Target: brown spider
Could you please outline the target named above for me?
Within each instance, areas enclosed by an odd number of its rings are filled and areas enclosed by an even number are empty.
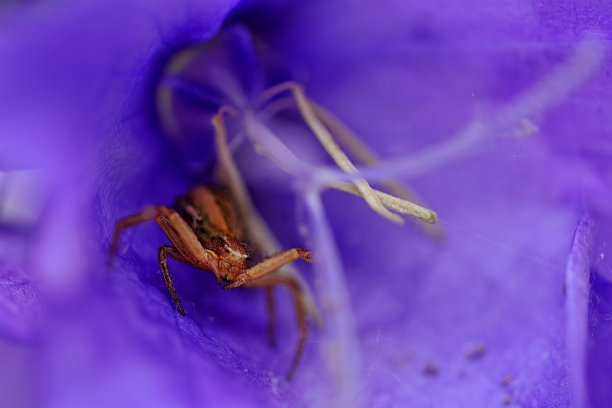
[[[291,378],[301,357],[307,333],[306,315],[301,297],[301,288],[297,281],[291,277],[272,273],[284,265],[300,258],[311,263],[311,252],[301,248],[293,248],[277,253],[248,268],[247,263],[251,259],[246,240],[245,232],[237,212],[225,191],[221,188],[210,186],[197,186],[191,190],[187,196],[177,197],[176,210],[165,206],[152,206],[139,213],[121,219],[116,225],[109,254],[112,258],[117,250],[122,229],[155,219],[173,246],[164,245],[159,248],[158,257],[164,282],[181,315],[186,315],[174,286],[167,262],[168,257],[177,261],[194,266],[199,269],[213,272],[219,284],[226,282],[224,289],[231,289],[241,286],[266,288],[267,302],[271,320],[269,330],[270,341],[274,343],[274,306],[271,288],[277,285],[287,285],[294,299],[300,333],[298,345],[287,379]]]

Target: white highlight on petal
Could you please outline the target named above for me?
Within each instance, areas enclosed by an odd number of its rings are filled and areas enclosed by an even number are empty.
[[[38,222],[44,208],[48,201],[50,193],[49,183],[44,171],[40,169],[33,169],[31,170],[25,170],[6,172],[0,172],[0,223],[13,227],[19,228],[24,227],[26,228],[31,227]]]
[[[566,305],[567,323],[566,340],[569,364],[569,372],[572,396],[572,407],[588,407],[588,391],[586,379],[586,361],[588,329],[588,321],[590,290],[590,252],[592,248],[593,232],[594,223],[588,214],[584,214],[578,224],[572,243],[566,267]]]
[[[356,396],[360,389],[360,356],[355,323],[348,290],[340,259],[330,227],[321,201],[320,192],[313,189],[309,189],[304,192],[303,198],[306,204],[309,214],[311,230],[311,246],[315,259],[319,277],[317,291],[320,297],[323,315],[325,316],[323,327],[325,333],[324,340],[324,347],[328,368],[333,377],[335,393],[333,399],[328,406],[345,407],[355,406]]]

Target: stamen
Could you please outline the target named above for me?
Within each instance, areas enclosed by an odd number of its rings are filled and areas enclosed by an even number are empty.
[[[318,118],[313,108],[299,85],[291,82],[287,82],[275,86],[262,93],[260,101],[265,102],[279,93],[287,90],[291,92],[297,104],[299,110],[306,123],[335,162],[345,173],[354,174],[358,173],[358,170],[337,144],[325,126]],[[357,178],[352,181],[361,193],[361,195],[372,209],[384,217],[399,224],[403,224],[402,218],[386,209],[365,179],[361,178]]]
[[[412,216],[431,225],[427,231],[434,236],[439,236],[441,231],[433,226],[437,219],[436,212],[418,205],[410,201],[420,201],[416,195],[401,184],[391,180],[384,180],[383,184],[399,198],[373,189],[377,197],[386,208],[401,214]],[[329,112],[314,102],[310,101],[312,109],[324,125],[328,127],[344,146],[364,164],[373,165],[382,163],[381,159],[370,149],[346,126]],[[296,102],[295,98],[282,98],[275,100],[267,105],[265,110],[268,115],[273,116],[286,109],[295,108]],[[361,197],[363,196],[358,188],[348,183],[335,182],[329,183],[330,187]],[[280,92],[279,88],[274,87],[265,92],[262,96],[263,101],[272,97],[276,92]]]
[[[437,220],[437,216],[435,212],[411,202],[385,193],[374,189],[373,190],[383,205],[387,208],[398,213],[411,216],[430,224],[434,224]],[[361,197],[361,193],[354,184],[338,182],[330,183],[330,187]]]
[[[373,166],[383,164],[383,160],[357,137],[350,129],[330,112],[310,99],[310,103],[318,117],[322,122],[332,133],[349,153],[357,158],[361,163],[369,166]],[[275,116],[285,110],[296,109],[296,104],[295,99],[290,97],[276,99],[266,105],[264,112],[266,118]],[[421,201],[416,193],[406,186],[393,180],[381,180],[382,184],[395,195],[406,200],[415,202]]]
[[[245,219],[249,220],[252,216],[249,205],[250,201],[246,187],[234,162],[227,144],[227,134],[223,119],[224,113],[233,111],[231,107],[222,106],[210,122],[215,130],[215,142],[221,175],[220,175],[230,189],[233,197],[236,201],[241,212]]]
[[[413,203],[422,201],[417,194],[406,186],[396,181],[383,179],[381,181],[382,185],[397,197],[374,190],[385,207],[402,214],[409,215],[426,222],[428,224],[418,224],[424,227],[425,231],[435,238],[441,236],[442,230],[435,225],[437,218],[435,212]],[[364,164],[369,166],[381,164],[383,161],[380,157],[358,138],[353,131],[331,113],[316,103],[311,101],[311,103],[316,113],[321,120],[339,140],[349,152]],[[381,197],[382,194],[386,198]]]
[[[302,174],[312,174],[316,172],[317,168],[305,162],[298,157],[277,137],[272,132],[268,127],[255,117],[252,112],[247,111],[244,115],[244,120],[247,136],[255,148],[256,152],[266,156],[279,167],[286,172],[295,176]]]
[[[244,118],[247,135],[253,144],[260,146],[259,151],[264,154],[281,168],[292,174],[297,174],[300,172],[307,172],[312,173],[318,170],[301,160],[290,151],[266,126],[256,119],[252,113],[247,112]],[[372,189],[377,198],[385,208],[389,209],[398,213],[412,216],[429,224],[434,224],[437,218],[435,212],[406,200]],[[363,197],[362,191],[356,186],[350,183],[338,182],[326,182],[325,184],[333,188],[355,195],[359,197]]]
[[[181,139],[181,126],[173,112],[175,101],[174,90],[167,82],[162,80],[159,83],[155,91],[155,101],[158,114],[159,114],[160,124],[166,136],[177,141]],[[198,46],[190,47],[183,50],[173,57],[165,69],[164,74],[169,77],[178,74],[200,54],[204,46],[200,45]]]

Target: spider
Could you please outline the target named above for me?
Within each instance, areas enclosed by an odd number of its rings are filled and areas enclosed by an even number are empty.
[[[277,285],[287,285],[294,300],[300,334],[296,351],[287,378],[291,379],[302,354],[307,333],[306,314],[303,305],[300,285],[292,276],[269,275],[282,266],[298,259],[311,263],[311,252],[302,248],[293,248],[279,252],[247,268],[252,254],[246,242],[245,231],[227,191],[219,187],[202,185],[194,188],[185,196],[177,197],[175,209],[165,206],[152,206],[139,213],[123,218],[117,222],[113,236],[110,253],[111,260],[117,250],[121,232],[126,228],[145,222],[155,220],[173,246],[163,245],[158,249],[158,258],[164,282],[180,314],[185,316],[184,308],[174,286],[172,276],[168,267],[168,258],[212,272],[220,285],[225,289],[233,289],[241,286],[250,287],[270,288]],[[271,318],[270,341],[274,343],[274,307],[271,290],[267,290],[268,307]]]

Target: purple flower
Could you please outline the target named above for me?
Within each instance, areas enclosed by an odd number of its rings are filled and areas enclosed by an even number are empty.
[[[459,3],[439,0],[428,5],[365,2],[205,1],[133,1],[3,7],[0,52],[1,193],[0,316],[3,361],[2,396],[12,406],[356,406],[610,406],[612,273],[609,243],[612,236],[612,160],[610,87],[610,6],[601,1],[559,6],[551,2]],[[115,221],[150,204],[168,204],[195,185],[211,181],[216,158],[211,118],[224,103],[238,111],[225,117],[233,153],[256,206],[284,248],[305,246],[313,250],[316,266],[296,265],[314,295],[324,320],[319,328],[312,319],[304,354],[291,383],[285,380],[298,337],[292,301],[284,290],[277,290],[277,348],[267,346],[267,317],[262,290],[220,290],[212,275],[175,262],[170,265],[187,317],[179,316],[161,279],[155,251],[168,240],[153,222],[125,231],[113,271],[105,263]],[[400,227],[379,216],[360,200],[326,188],[330,183],[354,180],[337,169],[288,98],[277,98],[277,108],[257,104],[265,89],[288,80],[302,84],[307,96],[352,128],[385,161],[360,173],[376,186],[389,178],[401,181],[438,214],[438,231],[413,222]]]

